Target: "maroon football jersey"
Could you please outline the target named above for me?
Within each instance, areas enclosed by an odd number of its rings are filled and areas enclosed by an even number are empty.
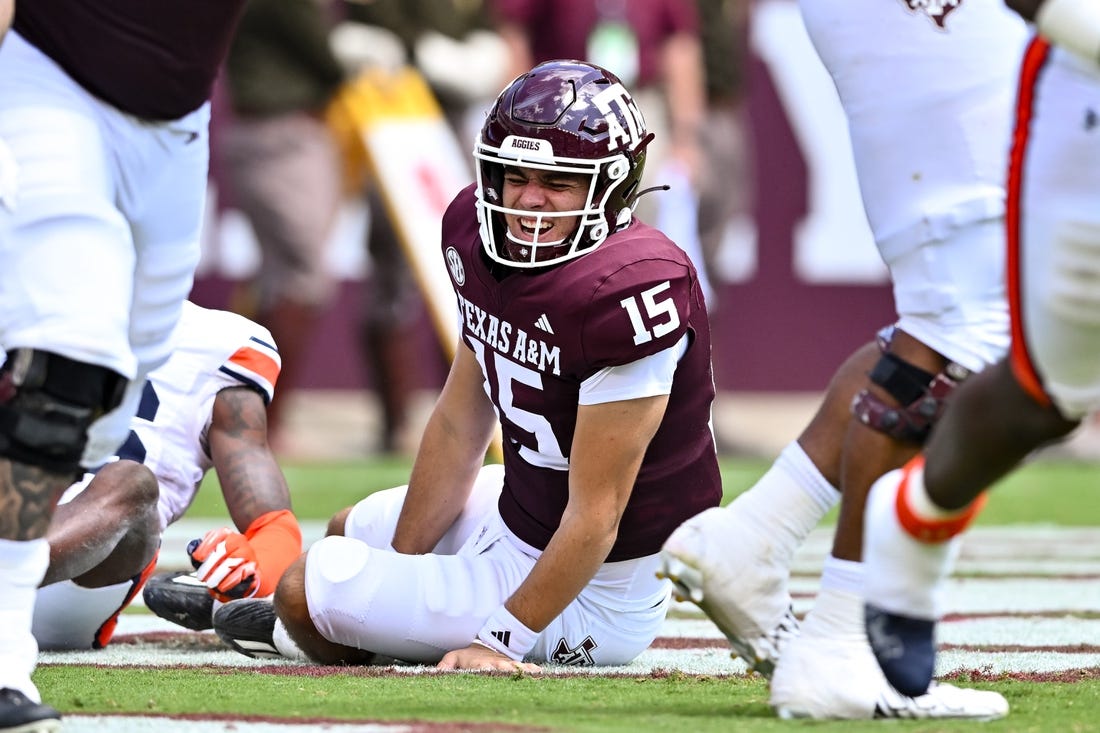
[[[696,273],[685,253],[659,231],[639,222],[609,237],[597,250],[547,269],[511,271],[498,280],[482,252],[472,185],[457,196],[443,217],[442,247],[459,303],[462,342],[475,352],[502,424],[505,482],[499,505],[503,520],[518,537],[537,548],[545,548],[560,522],[568,497],[568,462],[576,421],[581,383],[605,367],[628,364],[676,345],[686,333],[690,343],[678,365],[666,414],[647,451],[608,560],[619,561],[656,553],[670,533],[684,520],[720,502],[722,490],[710,420],[714,392],[709,324]]]
[[[71,77],[95,95],[123,111],[144,119],[169,120],[185,116],[209,99],[218,70],[226,54],[246,0],[32,0],[17,3],[13,27],[30,42],[60,65]]]

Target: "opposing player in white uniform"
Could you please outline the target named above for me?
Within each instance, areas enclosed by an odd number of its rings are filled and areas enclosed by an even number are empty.
[[[1003,179],[1009,140],[1014,74],[1027,32],[1023,23],[997,0],[922,3],[915,0],[800,0],[808,34],[835,83],[848,120],[856,168],[871,229],[893,281],[897,321],[839,368],[813,421],[756,485],[727,507],[703,512],[674,533],[664,547],[664,572],[678,582],[682,595],[699,603],[753,669],[771,678],[771,703],[780,716],[830,718],[913,717],[997,717],[1008,705],[998,695],[941,686],[914,700],[891,688],[876,665],[863,630],[862,510],[872,480],[916,454],[955,384],[998,359],[1008,346],[1008,318],[1004,292],[1003,219],[1005,208]],[[820,594],[800,628],[790,609],[789,566],[796,548],[841,495],[843,501],[832,553],[825,561]]]
[[[279,355],[267,329],[231,312],[204,309],[187,301],[172,340],[172,357],[149,376],[128,438],[115,459],[67,490],[47,534],[51,549],[51,563],[36,602],[33,631],[41,649],[98,649],[108,644],[120,611],[131,601],[153,569],[163,530],[185,514],[209,469],[216,470],[225,501],[238,532],[224,528],[210,531],[192,554],[201,564],[192,585],[176,590],[167,585],[158,612],[174,601],[183,604],[175,611],[191,615],[189,623],[204,619],[209,628],[214,595],[224,598],[271,594],[284,570],[301,552],[301,533],[290,508],[289,492],[283,475],[267,444],[266,405],[270,402],[280,367]]]
[[[1011,355],[961,387],[921,455],[876,482],[869,496],[866,517],[867,555],[867,631],[879,661],[891,683],[914,694],[928,688],[935,669],[935,623],[941,617],[944,586],[958,552],[959,537],[983,504],[981,492],[1013,469],[1036,447],[1067,435],[1087,414],[1100,410],[1100,205],[1100,3],[1093,0],[1011,0],[1008,4],[1036,23],[1039,33],[1028,46],[1020,73],[1015,132],[1008,181],[1008,278],[1012,320]]]

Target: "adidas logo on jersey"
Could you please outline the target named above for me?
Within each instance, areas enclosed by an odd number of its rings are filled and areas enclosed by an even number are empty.
[[[548,318],[544,312],[535,322],[535,327],[547,333],[552,335],[555,333],[549,322]]]

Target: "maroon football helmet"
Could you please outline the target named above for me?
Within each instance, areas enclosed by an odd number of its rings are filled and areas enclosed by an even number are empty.
[[[540,267],[572,259],[599,246],[611,232],[629,225],[645,162],[645,149],[652,136],[647,133],[641,112],[616,76],[600,67],[582,61],[558,60],[542,63],[510,83],[497,98],[480,133],[474,150],[477,172],[477,206],[483,247],[492,260],[514,267]],[[580,223],[570,236],[550,242],[513,240],[504,222],[503,214],[533,214],[503,207],[503,180],[506,165],[589,176],[587,199],[582,210],[555,212],[533,212],[540,219],[552,217],[580,217]]]

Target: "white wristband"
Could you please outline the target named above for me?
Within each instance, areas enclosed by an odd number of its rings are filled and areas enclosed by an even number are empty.
[[[502,604],[486,621],[474,641],[507,656],[515,661],[521,661],[534,646],[538,636],[537,632],[531,630],[513,616]]]
[[[1100,63],[1100,2],[1096,0],[1047,0],[1039,9],[1035,17],[1036,27],[1040,34],[1053,43],[1094,63]]]

